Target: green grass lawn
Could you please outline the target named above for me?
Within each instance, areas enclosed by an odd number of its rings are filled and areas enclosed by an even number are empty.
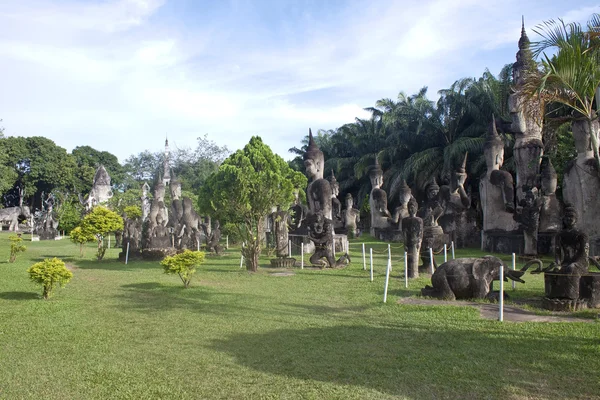
[[[0,237],[0,399],[172,399],[235,398],[378,399],[383,398],[442,399],[600,399],[600,325],[597,320],[569,323],[504,323],[480,319],[478,310],[468,307],[398,305],[399,296],[415,296],[429,280],[426,275],[409,283],[409,289],[404,288],[402,252],[395,243],[392,247],[394,263],[387,304],[382,303],[387,245],[367,237],[351,241],[352,265],[340,270],[294,269],[294,276],[273,276],[266,256],[258,273],[250,274],[239,268],[239,249],[232,248],[222,257],[208,257],[187,290],[177,276],[163,274],[158,262],[131,262],[128,266],[116,261],[118,249],[109,250],[103,262],[93,260],[93,246],[88,247],[86,258],[78,258],[78,248],[67,240],[52,242],[25,242],[29,249],[12,264],[7,263],[9,246],[6,232]],[[33,263],[54,256],[62,258],[73,270],[73,280],[46,302],[40,298],[41,289],[28,280],[26,269]],[[507,283],[507,288],[514,301],[542,297],[543,277],[526,274],[514,293]],[[361,242],[375,249],[375,281],[370,283],[368,270],[363,272]],[[478,251],[457,251],[457,256],[480,255]],[[589,318],[598,312],[582,313]]]

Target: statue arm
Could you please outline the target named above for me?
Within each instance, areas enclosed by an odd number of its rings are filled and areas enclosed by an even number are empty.
[[[463,186],[461,184],[458,188],[458,193],[459,193],[462,205],[466,208],[469,208],[471,203],[471,201]]]

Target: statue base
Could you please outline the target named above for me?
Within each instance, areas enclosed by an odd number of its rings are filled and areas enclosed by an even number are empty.
[[[582,276],[580,280],[580,298],[587,300],[589,308],[600,308],[600,273],[593,272],[589,272],[588,275]]]
[[[588,302],[583,299],[571,300],[573,299],[561,299],[544,297],[542,300],[542,308],[552,311],[566,311],[571,312],[580,310],[588,308]]]
[[[177,249],[172,247],[167,248],[147,248],[142,251],[142,259],[149,261],[160,261],[166,257],[174,255],[177,253]]]
[[[270,262],[272,267],[277,268],[290,268],[295,266],[296,259],[294,258],[284,257],[286,258],[279,258],[271,259]]]
[[[50,230],[45,230],[38,232],[38,236],[40,240],[56,240],[58,234],[57,230],[53,229],[48,229]]]
[[[314,243],[310,240],[308,236],[306,235],[289,234],[288,238],[292,243],[292,254],[299,255],[302,248],[302,243],[304,246],[304,254],[310,254],[314,253],[315,249]],[[335,234],[334,236],[335,254],[342,254],[346,252],[349,247],[348,237],[343,234]]]
[[[492,231],[484,231],[482,237],[482,250],[490,252],[508,254],[516,253],[517,254],[522,254],[524,249],[524,241],[523,234],[513,231],[512,232],[506,231],[499,231],[496,230]]]

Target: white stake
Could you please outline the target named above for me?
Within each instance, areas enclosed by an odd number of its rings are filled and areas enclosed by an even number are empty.
[[[408,288],[408,268],[407,264],[408,264],[407,252],[405,250],[404,254],[405,272],[405,288]]]
[[[288,257],[291,258],[292,252],[292,243],[290,239],[288,242]]]
[[[501,264],[499,274],[500,282],[499,287],[500,285],[499,292],[499,321],[503,322],[503,305],[504,301],[503,297],[504,287],[504,268],[503,264]]]
[[[197,250],[199,253],[200,249],[200,242],[197,238]]]
[[[373,257],[372,248],[370,248],[370,281],[373,282]]]
[[[453,240],[451,243],[452,259],[455,259],[455,248]]]
[[[304,243],[301,243],[301,269],[303,269],[304,265]]]
[[[444,244],[444,262],[445,262],[449,261],[447,259],[447,244]]]
[[[516,257],[515,253],[512,253],[512,269],[515,270],[516,268]],[[513,279],[512,281],[512,290],[515,290],[516,288],[516,283]]]
[[[430,267],[431,273],[433,276],[434,270],[434,263],[433,252],[432,248],[429,248],[430,260]]]
[[[391,268],[391,260],[388,259],[388,262],[386,270],[386,277],[385,282],[384,293],[383,302],[386,303],[387,299],[387,294],[389,281],[389,277]]]
[[[391,262],[391,247],[389,243],[388,245],[388,259],[390,267],[390,271],[392,269]]]
[[[111,237],[109,233],[108,238],[108,249],[112,248],[111,247]]]
[[[125,264],[128,264],[128,260],[129,248],[130,244],[128,241],[126,251],[126,255]]]
[[[363,270],[366,270],[366,260],[365,245],[366,244],[362,243],[362,247],[363,263]]]
[[[244,243],[242,243],[242,252],[240,262],[240,270],[243,266],[244,258],[243,253]]]

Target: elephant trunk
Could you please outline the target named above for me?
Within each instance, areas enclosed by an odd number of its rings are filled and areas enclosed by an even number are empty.
[[[537,259],[534,259],[529,261],[520,269],[520,271],[525,272],[527,271],[529,267],[533,264],[537,264],[538,266],[538,268],[536,270],[532,271],[533,274],[542,272],[543,263],[541,260]]]
[[[505,275],[504,280],[507,281],[507,278],[512,279],[510,280],[516,281],[521,283],[525,283],[520,277],[524,275],[525,271],[521,270],[521,271],[506,269],[505,271]]]

